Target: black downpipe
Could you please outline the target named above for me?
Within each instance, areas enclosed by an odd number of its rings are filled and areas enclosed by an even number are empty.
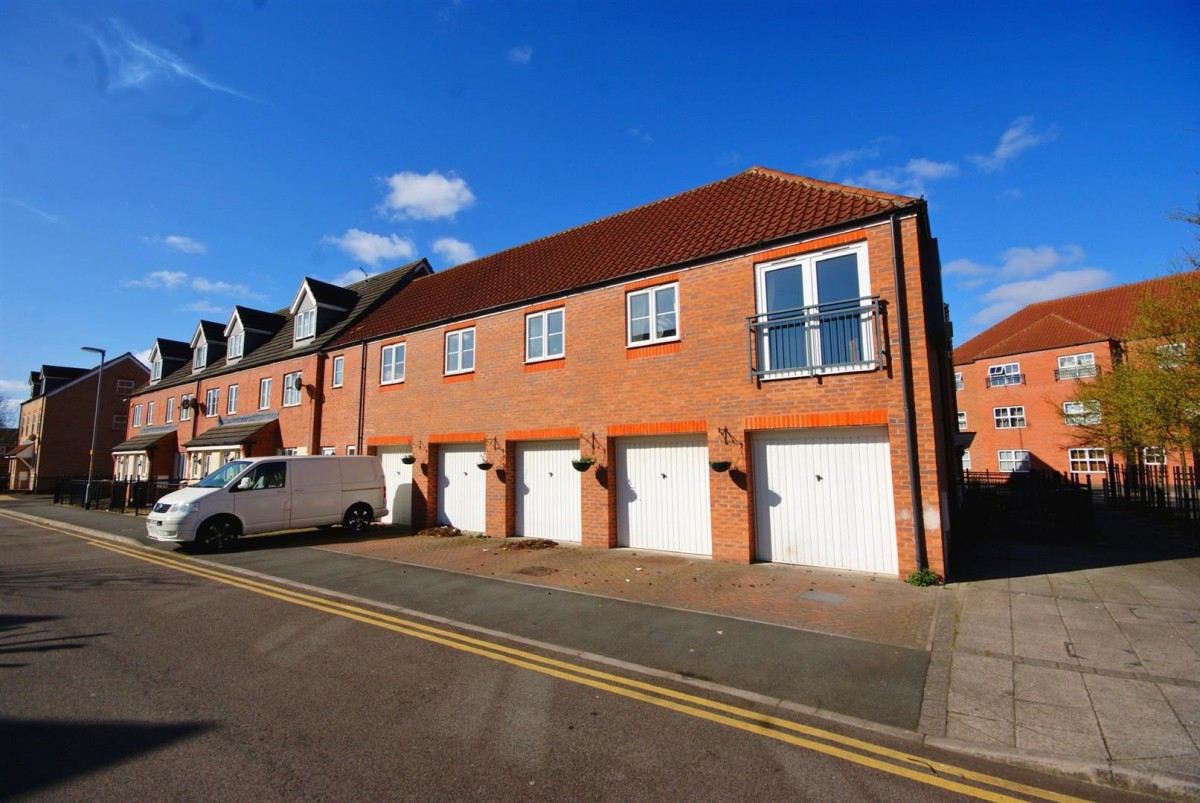
[[[894,212],[890,218],[896,291],[899,346],[903,390],[905,429],[913,523],[914,552],[919,570],[927,568],[927,557],[925,547],[925,530],[923,518],[923,505],[919,469],[919,460],[916,449],[917,436],[915,417],[915,393],[912,376],[912,365],[907,292],[901,232],[898,225],[897,216]]]

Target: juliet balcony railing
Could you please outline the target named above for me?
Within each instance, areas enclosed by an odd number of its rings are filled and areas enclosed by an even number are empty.
[[[1098,373],[1098,366],[1094,364],[1089,365],[1080,365],[1055,369],[1054,375],[1056,381],[1062,381],[1095,377]]]
[[[1012,386],[1013,385],[1021,385],[1025,384],[1025,373],[1017,373],[1015,374],[1003,374],[991,375],[986,378],[986,384],[988,388]]]
[[[751,379],[787,377],[872,370],[881,368],[881,344],[886,305],[875,295],[862,298],[763,313],[747,317],[748,353]]]

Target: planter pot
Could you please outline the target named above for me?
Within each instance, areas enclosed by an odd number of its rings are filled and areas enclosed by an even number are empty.
[[[583,472],[587,471],[595,462],[595,459],[577,459],[571,461],[573,467],[576,471]]]
[[[731,466],[731,461],[710,461],[710,466],[714,472],[722,473],[728,471]]]
[[[494,465],[490,462],[485,461],[477,464],[478,468],[485,471],[490,469]]]
[[[415,462],[415,457],[412,455],[406,455],[401,458],[402,463],[410,465]]]

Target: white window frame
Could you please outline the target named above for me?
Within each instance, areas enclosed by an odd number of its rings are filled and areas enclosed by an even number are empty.
[[[219,388],[210,388],[206,390],[205,413],[206,417],[211,417],[219,415]]]
[[[1165,466],[1167,463],[1167,456],[1165,448],[1160,446],[1148,446],[1142,448],[1142,456],[1143,464],[1147,466]]]
[[[560,307],[528,313],[525,319],[525,363],[533,363],[565,358],[565,307]],[[558,350],[551,353],[550,346],[552,334],[550,330],[551,321],[555,318],[558,322]],[[535,336],[530,332],[535,321],[541,324],[541,333]],[[533,354],[535,343],[539,354]]]
[[[446,332],[444,346],[444,376],[473,373],[475,369],[475,353],[476,345],[475,326]],[[470,349],[466,348],[463,344],[469,333]],[[451,360],[453,356],[455,363],[455,367],[451,368]],[[469,356],[469,366],[466,364]]]
[[[192,416],[192,411],[195,405],[193,394],[184,394],[181,396],[180,409],[180,421],[190,420]],[[185,406],[183,402],[186,400],[189,403]]]
[[[1107,473],[1107,456],[1105,448],[1091,447],[1068,449],[1068,463],[1070,473],[1081,474]]]
[[[233,333],[229,338],[227,358],[228,361],[234,361],[240,359],[244,354],[244,349],[245,335],[244,330]]]
[[[967,431],[968,426],[967,421],[967,412],[959,410],[957,414],[957,420],[958,432]]]
[[[681,339],[681,313],[679,299],[679,282],[669,282],[631,291],[626,294],[626,326],[627,348],[636,348],[645,346],[678,341]],[[668,291],[672,292],[674,323],[674,335],[659,335],[657,329],[659,300],[659,295]],[[634,298],[647,297],[647,311],[648,331],[646,339],[634,340],[633,323],[633,306]]]
[[[961,372],[955,372],[954,376],[955,378],[955,387],[956,391],[963,390],[964,386],[963,373]]]
[[[231,415],[237,413],[238,395],[238,384],[232,384],[228,386],[227,395],[227,414]]]
[[[1101,419],[1100,413],[1094,402],[1089,407],[1089,402],[1073,400],[1075,401],[1064,401],[1062,405],[1064,425],[1075,426],[1092,425],[1100,423]]]
[[[357,449],[355,445],[348,445],[346,448],[346,453],[349,457],[357,454]]]
[[[387,385],[403,383],[405,377],[406,355],[406,342],[386,344],[381,348],[379,385]]]
[[[301,405],[301,391],[295,387],[296,383],[295,380],[301,376],[302,372],[297,371],[283,375],[283,386],[282,407],[292,407]]]
[[[154,413],[156,404],[153,400],[147,403],[146,410],[146,418],[145,422],[146,426],[152,426],[153,424]]]
[[[161,357],[151,362],[151,381],[156,382],[160,381],[162,377],[163,363]]]
[[[142,426],[142,411],[143,407],[141,403],[134,406],[133,415],[133,422],[132,426],[136,428]]]
[[[166,402],[165,423],[171,423],[174,421],[175,401],[175,397],[169,397]]]
[[[259,400],[259,410],[266,410],[270,408],[272,379],[268,377],[260,379]]]
[[[1030,469],[1030,454],[1028,450],[1020,449],[1003,449],[997,451],[997,462],[999,471],[1009,473],[1027,473]]]
[[[207,366],[207,353],[208,347],[206,342],[202,342],[195,347],[193,357],[193,372],[201,371]]]
[[[339,388],[343,386],[344,378],[344,356],[335,356],[332,361],[331,382],[331,386],[335,388]]]
[[[1092,377],[1097,374],[1094,352],[1088,352],[1061,356],[1057,357],[1057,380],[1062,381]]]
[[[336,455],[336,447],[321,447],[321,455],[329,456]]]
[[[964,449],[961,458],[961,469],[964,471],[970,471],[972,467],[971,464],[971,455],[969,449]]]
[[[294,319],[294,341],[300,341],[314,337],[316,333],[316,308],[312,307],[298,312]]]
[[[1024,380],[1019,362],[1002,363],[988,366],[987,381],[988,387],[1000,387],[1023,384]]]
[[[1027,427],[1027,421],[1025,413],[1025,409],[1023,405],[1015,405],[1017,406],[999,407],[993,407],[993,413],[994,425],[996,429],[1021,429]]]

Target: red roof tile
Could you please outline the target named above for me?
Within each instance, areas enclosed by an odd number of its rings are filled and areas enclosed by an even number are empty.
[[[756,167],[735,176],[417,279],[357,325],[350,328],[331,345],[336,346],[468,316],[491,309],[550,296],[576,288],[717,255],[749,246],[894,210],[919,202],[912,198],[834,184]]]
[[[1136,316],[1139,302],[1147,293],[1168,293],[1176,276],[1169,276],[1031,304],[969,340],[954,350],[954,364],[964,364],[978,360],[1108,340],[1123,340]]]

